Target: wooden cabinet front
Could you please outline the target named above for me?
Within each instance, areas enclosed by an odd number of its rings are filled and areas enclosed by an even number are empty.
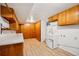
[[[74,7],[66,11],[66,23],[67,25],[71,25],[78,24],[79,22],[78,16],[79,17],[77,13],[78,13],[78,7],[76,7],[78,6]]]
[[[53,22],[58,20],[58,13],[57,15],[49,17],[48,20],[49,22]]]
[[[30,24],[30,38],[36,38],[35,28],[35,24]]]
[[[31,23],[27,23],[23,25],[21,25],[21,32],[22,32],[25,39],[34,38],[36,38],[35,28],[35,24]]]
[[[58,21],[58,25],[62,26],[62,25],[66,26],[64,25],[70,25],[79,24],[79,5],[76,6],[71,8],[60,13],[59,12]]]
[[[1,16],[3,17],[11,23],[14,23],[15,21],[14,14],[14,10],[11,8],[4,6],[0,5],[1,7]]]
[[[9,8],[5,6],[2,6],[1,4],[1,16],[5,17],[12,18],[12,12],[11,8]]]
[[[4,46],[0,46],[0,56],[23,56],[23,43],[18,43],[20,44],[13,44]]]
[[[25,39],[33,38],[37,38],[40,42],[41,32],[41,22],[39,21],[35,23],[28,23],[21,25],[20,24],[21,29],[21,33],[22,32]]]
[[[53,17],[49,17],[48,20],[49,22],[53,22]]]
[[[66,12],[63,12],[59,14],[58,21],[58,25],[62,25],[61,26],[66,24]]]
[[[39,40],[40,42],[41,38],[41,21],[40,21],[36,23],[35,26],[36,36],[37,40]]]

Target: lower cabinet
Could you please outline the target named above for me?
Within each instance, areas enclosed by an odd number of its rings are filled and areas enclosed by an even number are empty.
[[[0,46],[0,56],[23,56],[23,43],[18,43],[20,44],[15,44],[3,46]]]

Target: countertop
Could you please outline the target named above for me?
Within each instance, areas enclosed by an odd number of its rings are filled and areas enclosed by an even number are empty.
[[[3,34],[1,35],[0,33],[0,46],[13,44],[23,43],[24,42],[23,35],[24,34],[21,33],[17,34]]]

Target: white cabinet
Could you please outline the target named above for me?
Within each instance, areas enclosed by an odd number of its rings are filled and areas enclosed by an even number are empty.
[[[79,25],[74,25],[72,26],[65,26],[59,27],[59,47],[65,50],[70,52],[75,55],[79,55]]]

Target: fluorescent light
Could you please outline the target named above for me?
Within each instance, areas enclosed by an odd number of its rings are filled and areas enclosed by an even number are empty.
[[[75,13],[77,14],[75,15],[79,15],[79,11]]]
[[[31,18],[27,18],[26,22],[31,22],[29,23],[35,22],[33,18],[33,16],[29,17]]]
[[[26,23],[25,26],[30,26],[30,23]]]
[[[31,22],[35,22],[32,18],[30,21]]]

